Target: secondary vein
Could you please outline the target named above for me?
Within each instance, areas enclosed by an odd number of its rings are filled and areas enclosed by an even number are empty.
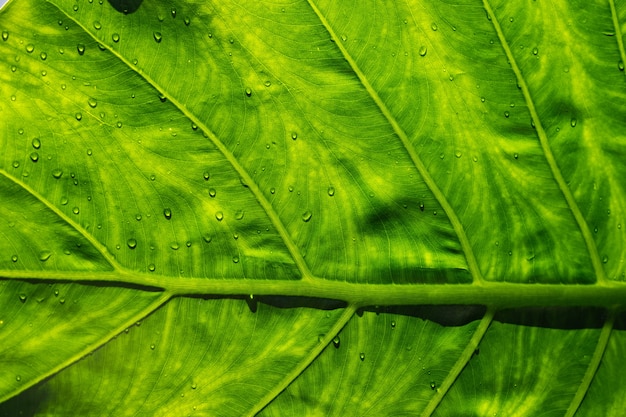
[[[563,176],[550,146],[549,141],[538,114],[535,104],[523,75],[510,48],[499,23],[488,0],[483,0],[484,7],[488,14],[514,73],[530,113],[531,118],[535,125],[535,129],[546,160],[550,168],[552,175],[565,199],[578,225],[590,256],[596,277],[597,283],[604,284],[608,282],[596,245],[588,225],[573,196]]]
[[[626,64],[626,51],[624,46],[620,24],[614,0],[609,0],[614,28],[615,30],[615,34],[621,59],[622,66]]]
[[[482,284],[484,279],[478,265],[472,248],[462,225],[454,210],[441,190],[437,185],[419,156],[406,133],[378,94],[345,47],[339,41],[335,43],[370,96],[393,129],[424,181],[446,213],[458,238],[466,259],[468,267],[473,279],[476,284]],[[338,39],[337,35],[334,31],[329,23],[315,4],[313,0],[307,0],[310,6],[315,13],[322,24],[330,34],[332,39]]]

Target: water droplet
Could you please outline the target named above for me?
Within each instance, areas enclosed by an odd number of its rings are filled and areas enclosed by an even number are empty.
[[[509,111],[505,111],[504,114],[505,117],[508,118],[509,118],[510,114]]]
[[[190,24],[190,19],[187,17],[185,17],[184,20],[184,24],[187,26],[191,25]]]
[[[236,255],[232,257],[232,260],[234,264],[239,263],[240,259],[238,255],[237,257]]]
[[[155,350],[156,346],[155,344],[151,344],[150,347],[151,350]]]
[[[121,121],[118,121],[116,124],[117,128],[122,128],[123,125]]]
[[[276,191],[274,187],[273,186],[270,190],[271,195],[272,194],[275,194],[275,190]]]
[[[602,259],[603,264],[604,263],[607,263],[608,261],[608,256],[606,255],[604,255]]]
[[[80,121],[81,119],[82,121],[82,113],[78,112],[74,114],[76,115],[75,116],[76,120]]]
[[[333,344],[335,348],[339,348],[340,346],[340,340],[339,336],[335,336],[332,341]]]
[[[16,381],[20,382],[22,378],[20,377],[22,376],[18,375],[16,377]]]
[[[536,46],[532,51],[533,55],[538,55],[538,49]]]
[[[41,147],[41,142],[39,138],[35,138],[32,140],[32,144],[33,148],[38,149]]]
[[[7,31],[2,31],[2,39],[3,41],[7,41],[9,37],[9,32]]]
[[[17,68],[15,65],[12,65],[11,67],[11,71],[14,72],[16,72]]]
[[[137,243],[136,239],[132,238],[131,238],[127,240],[127,246],[131,249],[135,249],[137,245]]]
[[[514,153],[514,159],[518,159],[519,157],[518,153]]]
[[[164,217],[168,220],[170,220],[172,216],[172,212],[170,208],[165,208],[163,211],[163,213]]]
[[[461,158],[462,154],[458,149],[456,152],[455,150],[455,157],[457,158]]]
[[[30,158],[32,162],[37,162],[39,160],[39,156],[37,152],[33,152],[30,154]]]
[[[206,234],[203,236],[203,240],[207,243],[210,243],[212,241],[212,237],[210,235]]]
[[[430,384],[431,390],[435,390],[436,388],[436,383],[433,381],[431,381]]]
[[[223,213],[222,211],[218,211],[215,213],[215,217],[218,221],[222,221],[224,217]]]
[[[266,87],[270,87],[271,85],[271,81],[267,80],[264,82],[264,86]]]
[[[162,102],[166,102],[167,100],[166,96],[162,93],[159,93],[158,96],[160,101]]]
[[[296,140],[298,137],[298,136],[297,132],[292,132],[291,136],[292,140]]]
[[[423,45],[423,46],[420,47],[419,51],[419,55],[423,57],[426,56],[427,52],[427,47]]]
[[[100,30],[102,27],[101,23],[98,21],[94,21],[93,25],[96,30]]]
[[[391,322],[391,328],[394,329],[395,329],[396,325],[396,323],[393,319]]]
[[[620,61],[618,63],[618,68],[620,71],[624,71],[625,69],[624,62]]]
[[[60,169],[59,168],[52,170],[52,176],[56,179],[60,179],[62,177],[63,173],[64,172]]]
[[[19,295],[19,299],[22,303],[26,302],[27,298],[27,295],[24,293],[20,293]]]
[[[12,100],[10,101],[16,101],[16,96],[15,95],[11,95],[10,99]]]
[[[252,90],[250,88],[246,88],[245,91],[246,96],[250,97],[252,94]]]
[[[14,263],[18,261],[18,256],[16,255],[12,255],[11,259]]]
[[[97,100],[95,98],[91,97],[88,99],[88,103],[91,108],[95,108],[97,105]]]
[[[120,35],[117,33],[113,33],[112,35],[112,39],[115,43],[119,42],[120,38]]]
[[[216,192],[215,188],[210,188],[209,191],[209,195],[210,197],[214,197],[216,196]]]
[[[305,211],[302,215],[302,219],[304,222],[308,222],[310,221],[312,217],[312,213],[309,211]]]
[[[334,187],[330,186],[329,186],[327,190],[328,195],[332,197],[333,196],[335,195],[335,191]]]
[[[153,33],[153,37],[156,42],[159,43],[162,41],[162,34],[160,32],[156,31],[154,32]]]
[[[245,214],[243,210],[238,210],[235,215],[235,219],[238,220],[242,220]]]
[[[360,360],[363,361],[365,360],[365,356],[364,352],[361,352],[359,355]]]
[[[41,251],[39,255],[39,259],[41,262],[45,262],[49,260],[52,255],[52,252],[48,251]]]
[[[150,272],[154,272],[156,268],[154,263],[152,263],[148,265],[148,269]]]
[[[576,118],[572,118],[570,122],[570,124],[572,128],[576,127],[577,123],[577,119]]]
[[[34,50],[34,45],[32,44],[27,44],[26,46],[26,50],[28,53],[32,53]]]
[[[19,168],[20,164],[19,161],[16,160],[15,162],[14,160],[12,164],[13,168]]]
[[[438,29],[438,28],[437,24],[433,22],[431,25],[431,29],[434,31],[437,31]]]
[[[81,212],[80,211],[79,207],[74,206],[72,210],[73,214],[77,215]]]
[[[78,44],[77,47],[78,54],[82,56],[84,54],[85,50],[85,45],[83,44]]]
[[[204,180],[208,181],[210,178],[210,173],[206,171],[203,174],[203,176]]]
[[[45,52],[41,52],[40,55],[40,59],[44,61],[47,59],[47,53]]]

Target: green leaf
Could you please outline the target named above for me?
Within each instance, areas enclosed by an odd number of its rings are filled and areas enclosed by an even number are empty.
[[[416,415],[621,416],[625,391],[621,381],[626,344],[626,240],[622,231],[626,222],[626,80],[624,76],[626,8],[622,3],[465,1],[337,2],[326,0],[255,2],[12,0],[0,10],[0,210],[0,415],[97,415],[177,416],[182,415]]]

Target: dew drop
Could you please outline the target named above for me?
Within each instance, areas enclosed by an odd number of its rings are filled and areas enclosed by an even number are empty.
[[[238,210],[235,215],[235,219],[238,220],[242,220],[245,214],[243,210]]]
[[[271,85],[271,81],[267,80],[264,82],[264,86],[266,87],[270,87]]]
[[[431,380],[430,385],[431,390],[435,390],[436,388],[436,384],[433,380],[432,382]]]
[[[17,255],[13,255],[12,254],[11,261],[15,263],[16,262],[18,261],[18,257]]]
[[[508,118],[509,118],[510,114],[509,111],[505,111],[504,114],[505,117]]]
[[[234,264],[239,263],[240,259],[238,255],[237,257],[236,255],[232,257],[232,260]]]
[[[159,43],[162,41],[162,34],[160,32],[156,31],[154,32],[153,33],[153,37],[156,42]]]
[[[2,31],[2,39],[3,41],[7,41],[9,37],[9,32],[7,31]]]
[[[625,69],[624,62],[620,61],[618,63],[618,69],[623,72]]]
[[[602,259],[603,264],[604,263],[607,263],[608,261],[608,256],[606,255],[604,255]]]
[[[78,44],[77,47],[78,54],[82,56],[84,54],[85,50],[85,45],[83,44]]]
[[[47,53],[45,52],[41,52],[40,55],[40,59],[44,61],[47,59]]]
[[[335,195],[335,188],[331,186],[329,187],[328,187],[327,191],[328,195],[332,197],[333,196]]]
[[[455,150],[455,157],[457,158],[461,158],[462,154],[458,149],[456,152]]]
[[[434,31],[437,31],[438,29],[438,28],[437,24],[433,22],[431,25],[431,29]]]
[[[538,49],[536,46],[532,51],[533,55],[538,55]]]
[[[121,121],[118,121],[116,124],[117,128],[122,128],[123,124]]]
[[[297,132],[292,132],[291,136],[292,140],[296,140],[298,137],[298,136]]]
[[[216,196],[216,192],[215,188],[210,188],[209,191],[209,195],[210,197],[214,197]]]
[[[76,115],[75,116],[76,120],[80,121],[81,119],[82,121],[82,113],[78,112],[74,114]]]
[[[151,350],[155,350],[156,346],[155,344],[151,344],[150,347]]]
[[[218,211],[215,213],[215,217],[218,221],[222,221],[224,217],[223,213],[222,211]]]
[[[360,360],[363,361],[365,360],[365,356],[364,352],[361,352],[359,355]]]
[[[131,249],[135,249],[137,247],[137,243],[136,239],[132,238],[131,238],[127,240],[127,246]]]
[[[30,154],[30,158],[32,162],[38,162],[39,158],[39,156],[37,152],[33,152]]]
[[[190,24],[190,19],[187,17],[185,17],[184,20],[184,24],[187,26],[191,25]]]
[[[170,249],[175,250],[179,250],[180,247],[178,243],[176,242],[172,242],[170,245]]]
[[[102,27],[101,23],[98,21],[94,21],[93,25],[96,30],[100,30]]]
[[[15,162],[14,160],[12,164],[13,168],[19,168],[20,164],[19,161],[16,160]]]
[[[156,268],[154,263],[152,263],[148,265],[148,269],[150,272],[154,272]]]
[[[33,148],[38,149],[41,147],[41,142],[39,138],[35,138],[32,140],[32,144]]]
[[[332,341],[333,345],[335,348],[339,348],[340,346],[340,340],[339,336],[335,336]]]
[[[112,39],[115,43],[119,42],[120,38],[120,35],[117,33],[113,33],[112,35]]]
[[[393,319],[391,322],[391,328],[394,329],[395,329],[396,325],[396,323]]]
[[[271,194],[275,194],[276,189],[273,187],[270,189],[270,192]]]
[[[246,96],[250,97],[252,94],[252,90],[250,88],[246,88],[245,91]]]
[[[576,118],[572,118],[570,122],[570,124],[572,128],[576,127],[577,123],[577,119]]]
[[[159,93],[158,96],[160,101],[162,102],[166,102],[167,100],[166,96],[162,93]]]
[[[26,50],[28,53],[32,53],[34,50],[34,45],[32,44],[27,44],[26,46]]]
[[[60,169],[59,168],[52,170],[52,176],[56,179],[60,179],[62,177],[63,173],[64,172]]]
[[[95,108],[97,105],[97,100],[95,98],[91,97],[88,99],[88,103],[91,108]]]
[[[205,171],[203,174],[203,177],[205,181],[208,181],[210,178],[210,173]]]
[[[164,217],[168,220],[170,220],[172,216],[172,212],[170,208],[165,208],[163,211],[163,213]]]
[[[49,260],[52,255],[52,252],[48,251],[41,251],[39,255],[39,259],[41,262],[45,262]]]
[[[20,382],[22,378],[20,375],[17,375],[16,377],[16,381]]]
[[[210,235],[206,234],[203,237],[203,241],[204,239],[205,243],[210,243],[212,241],[212,237]]]
[[[514,159],[518,159],[519,157],[518,153],[514,153]]]
[[[19,300],[23,303],[25,303],[27,299],[27,295],[24,293],[20,293],[19,296]]]
[[[425,46],[421,46],[419,50],[419,55],[423,57],[426,56],[427,52],[427,47]]]
[[[312,213],[311,212],[307,210],[302,215],[302,219],[304,222],[308,222],[310,221],[312,217]]]
[[[72,210],[73,214],[77,215],[81,212],[80,211],[79,207],[74,206]]]

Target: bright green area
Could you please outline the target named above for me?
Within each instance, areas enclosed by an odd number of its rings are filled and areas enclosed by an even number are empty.
[[[335,415],[620,416],[626,391],[621,381],[626,345],[626,236],[626,147],[625,4],[614,1],[397,1],[197,1],[11,0],[0,12],[0,397],[0,415],[242,416]]]

